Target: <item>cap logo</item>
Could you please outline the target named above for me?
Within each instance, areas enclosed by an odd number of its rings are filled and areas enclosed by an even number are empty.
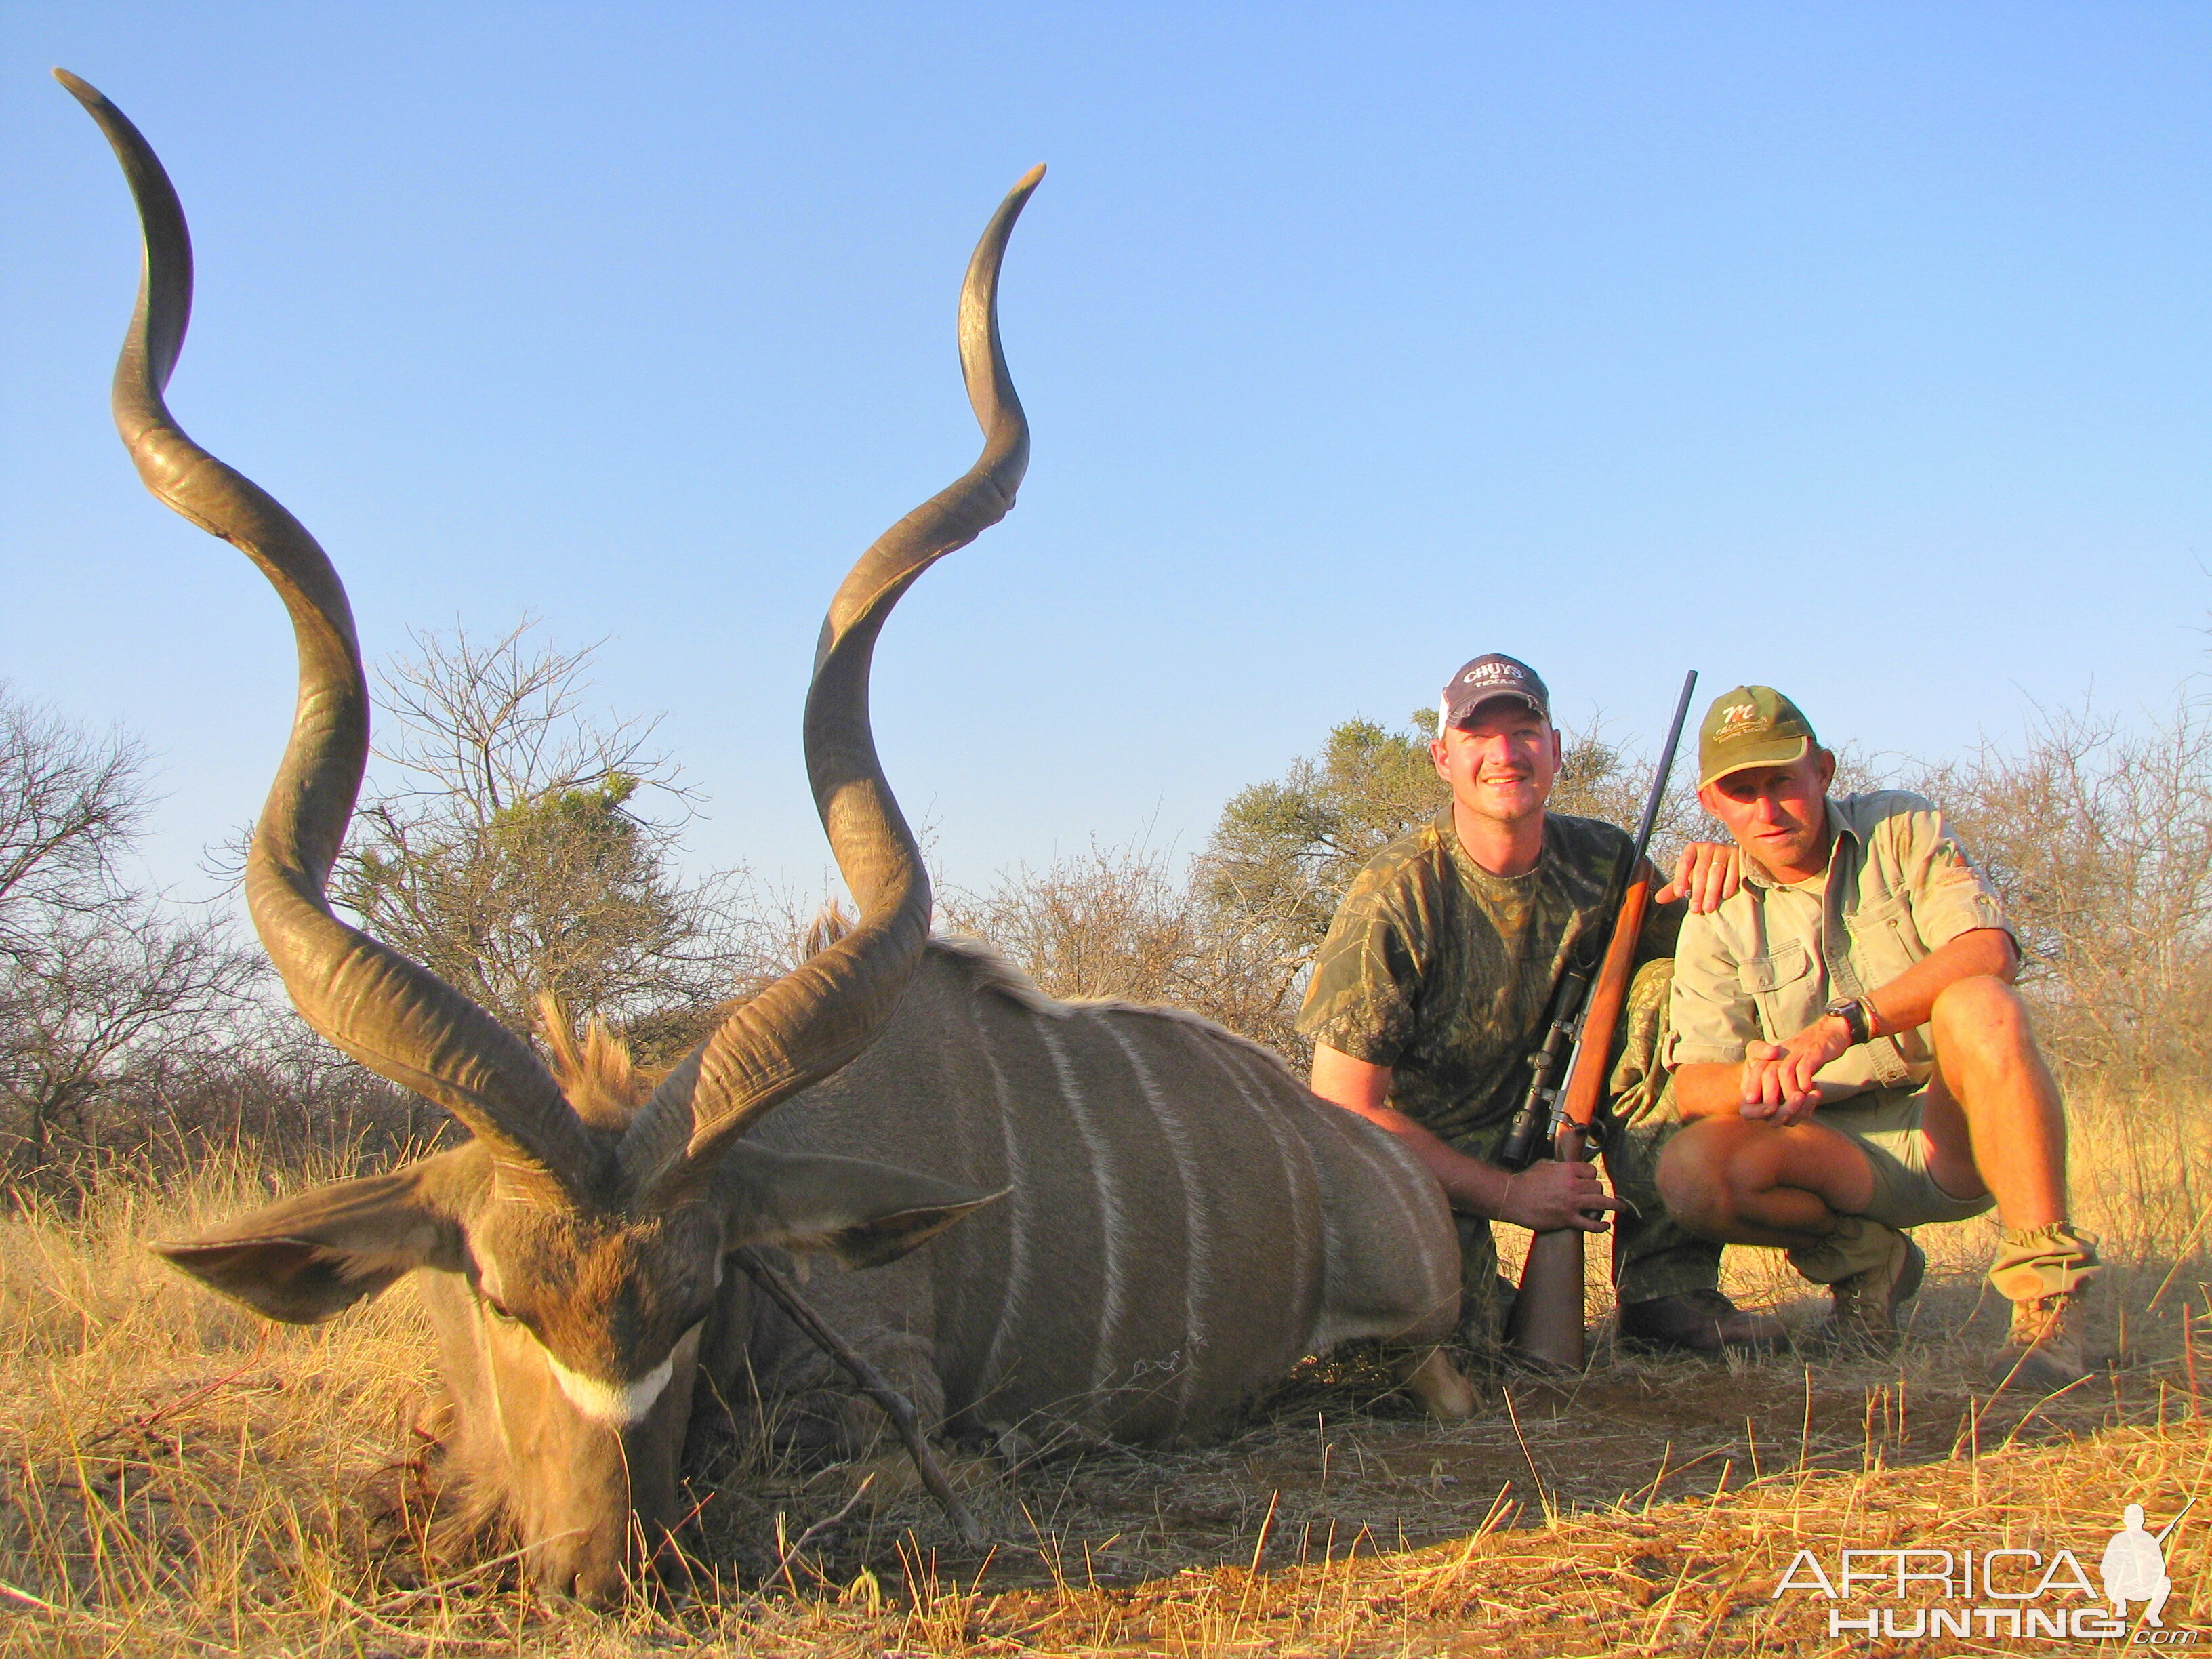
[[[1462,677],[1462,684],[1486,684],[1500,681],[1519,684],[1522,677],[1503,663],[1487,663],[1468,672]]]
[[[1729,741],[1750,735],[1772,723],[1758,721],[1756,703],[1745,702],[1729,706],[1723,710],[1721,728],[1712,734],[1711,741]]]

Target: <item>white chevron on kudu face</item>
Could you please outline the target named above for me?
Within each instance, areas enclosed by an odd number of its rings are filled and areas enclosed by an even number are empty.
[[[673,1374],[673,1358],[665,1359],[647,1374],[624,1384],[593,1378],[570,1370],[549,1352],[545,1362],[562,1392],[582,1415],[593,1421],[618,1428],[643,1422],[667,1386]]]

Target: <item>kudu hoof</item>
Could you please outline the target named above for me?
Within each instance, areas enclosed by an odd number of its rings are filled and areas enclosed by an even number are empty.
[[[1405,1386],[1417,1397],[1434,1421],[1449,1424],[1465,1420],[1474,1414],[1479,1401],[1474,1387],[1445,1355],[1443,1348],[1431,1349],[1407,1375]]]

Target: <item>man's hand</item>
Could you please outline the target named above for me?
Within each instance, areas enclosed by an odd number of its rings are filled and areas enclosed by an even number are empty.
[[[1747,1119],[1765,1120],[1780,1127],[1805,1121],[1820,1104],[1820,1096],[1814,1075],[1852,1047],[1850,1030],[1842,1019],[1830,1015],[1781,1043],[1755,1041],[1749,1043],[1741,1074],[1741,1115]]]
[[[1654,902],[1662,904],[1686,896],[1692,914],[1709,914],[1739,891],[1742,882],[1740,850],[1733,844],[1695,841],[1685,847],[1678,860],[1671,882],[1654,896]]]
[[[1495,1213],[1497,1218],[1540,1232],[1571,1227],[1592,1233],[1606,1231],[1607,1224],[1601,1212],[1622,1208],[1620,1200],[1605,1194],[1594,1166],[1587,1162],[1565,1162],[1545,1158],[1507,1179]]]

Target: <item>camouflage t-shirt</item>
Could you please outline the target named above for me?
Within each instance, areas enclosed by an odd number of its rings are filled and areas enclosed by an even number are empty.
[[[1499,877],[1480,868],[1462,847],[1448,806],[1431,823],[1383,848],[1358,875],[1337,912],[1316,963],[1297,1024],[1309,1038],[1360,1060],[1394,1068],[1389,1103],[1447,1140],[1502,1125],[1521,1104],[1553,988],[1571,954],[1581,945],[1595,967],[1595,939],[1610,923],[1607,903],[1632,842],[1620,829],[1589,818],[1547,813],[1543,849],[1535,868],[1522,877]],[[1684,908],[1674,905],[1650,912],[1638,959],[1670,954]]]

